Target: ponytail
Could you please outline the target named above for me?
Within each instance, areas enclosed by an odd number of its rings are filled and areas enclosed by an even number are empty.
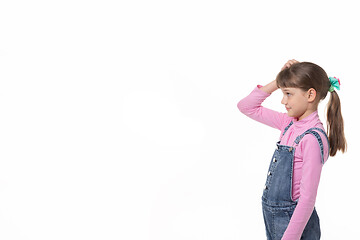
[[[341,106],[339,97],[336,91],[332,91],[331,93],[330,91],[330,99],[327,106],[327,133],[329,137],[330,149],[329,154],[330,152],[330,156],[335,156],[337,151],[340,150],[344,153],[347,149],[347,143],[344,134],[344,124],[341,112]]]

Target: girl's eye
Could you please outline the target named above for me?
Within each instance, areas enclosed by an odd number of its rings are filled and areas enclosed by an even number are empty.
[[[291,96],[291,93],[286,93],[287,96]]]

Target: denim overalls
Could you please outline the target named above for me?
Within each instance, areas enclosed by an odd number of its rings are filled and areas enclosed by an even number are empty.
[[[322,162],[324,164],[323,145],[320,134],[313,130],[317,130],[324,134],[328,140],[326,133],[321,128],[310,128],[295,139],[293,146],[280,145],[281,138],[277,143],[277,148],[272,157],[262,197],[262,203],[263,215],[266,228],[267,240],[281,240],[282,237],[289,223],[298,201],[292,201],[292,187],[293,165],[295,148],[306,134],[311,134],[316,137],[320,146]],[[319,220],[315,207],[312,214],[302,234],[301,240],[319,240],[321,234]],[[291,122],[285,129],[281,137],[282,138],[293,122]]]

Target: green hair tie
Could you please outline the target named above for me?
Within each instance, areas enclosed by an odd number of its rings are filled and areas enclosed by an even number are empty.
[[[331,85],[329,89],[329,92],[333,92],[336,89],[333,88],[336,88],[338,90],[340,90],[340,80],[338,78],[334,77],[329,77],[330,83]]]

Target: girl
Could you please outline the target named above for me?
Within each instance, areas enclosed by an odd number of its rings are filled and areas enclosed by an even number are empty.
[[[344,127],[340,105],[340,100],[335,88],[340,90],[340,79],[328,77],[325,71],[318,65],[308,62],[299,62],[293,59],[288,61],[281,70],[275,80],[264,86],[259,85],[246,97],[237,104],[239,110],[248,117],[277,129],[281,130],[280,139],[277,143],[277,147],[272,157],[262,197],[262,206],[267,238],[269,240],[316,240],[321,238],[319,219],[315,207],[315,201],[322,168],[329,156],[334,156],[338,150],[345,152],[347,146],[344,134]],[[281,103],[285,105],[287,113],[280,113],[261,106],[262,102],[278,88],[284,93]],[[325,98],[329,91],[331,95],[327,108],[327,134],[319,118],[317,109],[319,102]]]

